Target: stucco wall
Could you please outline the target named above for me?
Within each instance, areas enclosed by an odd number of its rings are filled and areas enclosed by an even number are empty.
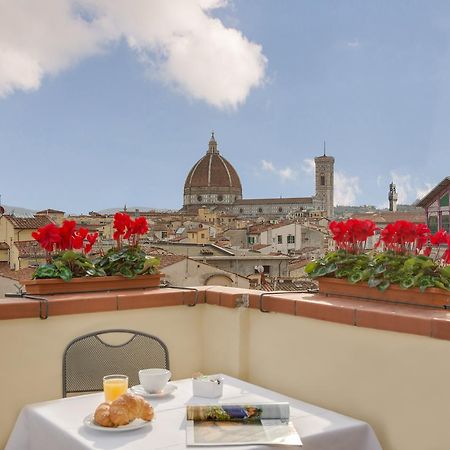
[[[276,313],[262,313],[257,310],[233,309],[210,305],[199,305],[193,308],[178,306],[50,317],[46,320],[32,319],[3,320],[0,327],[1,385],[8,387],[0,414],[0,448],[5,441],[20,409],[26,404],[61,397],[61,357],[65,345],[76,336],[98,329],[125,327],[146,331],[162,338],[168,344],[174,378],[190,377],[197,370],[207,373],[223,372],[292,396],[366,421],[373,427],[385,450],[447,450],[450,441],[449,412],[450,396],[447,387],[450,376],[450,341],[401,333],[376,330]]]
[[[448,450],[450,441],[449,413],[450,395],[447,386],[450,375],[450,342],[402,333],[375,330],[275,313],[264,314],[256,310],[235,310],[220,314],[222,308],[211,306],[205,310],[203,334],[217,338],[208,340],[205,349],[205,369],[212,373],[220,371],[224,367],[232,371],[234,375],[293,397],[366,421],[374,428],[384,450]]]

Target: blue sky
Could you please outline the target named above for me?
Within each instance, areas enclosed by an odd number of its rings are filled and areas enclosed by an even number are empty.
[[[350,1],[188,0],[168,2],[161,0],[129,0],[127,12],[118,2],[102,0],[43,0],[40,11],[33,11],[31,0],[0,2],[0,107],[0,140],[2,152],[1,202],[33,209],[56,208],[71,212],[85,212],[127,204],[172,209],[181,208],[183,184],[190,167],[206,152],[211,130],[215,130],[220,152],[237,168],[246,198],[313,195],[310,159],[321,153],[324,139],[327,143],[327,152],[336,158],[337,203],[387,205],[388,183],[394,178],[402,202],[409,204],[450,173],[450,3],[443,1]]]

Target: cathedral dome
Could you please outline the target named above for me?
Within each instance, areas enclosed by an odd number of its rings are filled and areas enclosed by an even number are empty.
[[[184,207],[192,205],[196,206],[207,205],[233,204],[235,200],[242,198],[242,186],[238,174],[232,165],[224,158],[220,154],[217,148],[217,143],[212,132],[207,153],[192,167],[187,176],[184,187]]]

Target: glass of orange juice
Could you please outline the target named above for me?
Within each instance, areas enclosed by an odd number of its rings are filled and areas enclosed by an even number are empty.
[[[128,386],[128,376],[119,374],[115,374],[111,375],[107,375],[103,377],[103,388],[106,402],[111,402],[118,398],[121,395],[127,392]]]

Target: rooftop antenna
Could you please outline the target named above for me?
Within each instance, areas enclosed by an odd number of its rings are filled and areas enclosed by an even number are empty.
[[[326,142],[324,139],[323,151],[323,153],[324,151],[323,156],[326,156]]]

